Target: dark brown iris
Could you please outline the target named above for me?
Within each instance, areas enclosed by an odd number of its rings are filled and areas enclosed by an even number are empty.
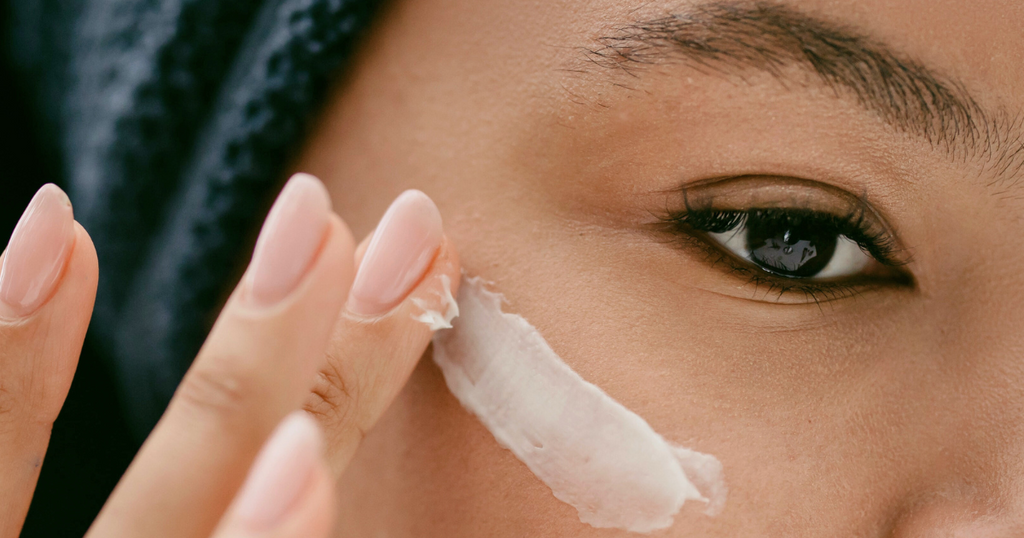
[[[812,213],[794,212],[790,211],[785,213],[769,210],[758,210],[748,213],[745,224],[747,229],[747,247],[750,253],[750,260],[764,269],[782,276],[801,278],[814,276],[826,266],[834,254],[838,240],[838,235],[834,229]]]

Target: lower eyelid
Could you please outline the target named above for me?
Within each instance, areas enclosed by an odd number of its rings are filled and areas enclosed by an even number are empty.
[[[715,233],[676,228],[672,234],[677,240],[678,248],[699,254],[709,266],[733,278],[740,278],[752,286],[753,300],[772,303],[782,301],[783,304],[793,304],[790,300],[781,301],[784,297],[792,296],[805,298],[798,303],[819,304],[835,300],[856,296],[873,289],[890,288],[885,282],[870,278],[866,280],[857,279],[849,282],[830,280],[820,280],[820,277],[799,279],[779,276],[766,271],[753,264],[748,257],[741,257],[722,247],[719,241],[732,239],[737,244],[743,244],[743,252],[746,252],[745,242],[741,240],[742,236],[734,230],[716,234],[722,239],[716,239],[711,236]],[[843,235],[862,253],[859,245]],[[909,282],[898,282],[899,287],[906,287]]]
[[[877,283],[866,283],[848,284],[840,282],[828,281],[821,282],[808,279],[793,279],[777,276],[762,270],[748,261],[742,260],[704,239],[692,235],[684,241],[691,247],[697,248],[710,266],[718,267],[732,278],[742,278],[749,287],[752,295],[748,299],[760,302],[790,304],[820,304],[861,294],[871,288],[877,287]],[[783,300],[788,297],[803,298],[803,300]]]

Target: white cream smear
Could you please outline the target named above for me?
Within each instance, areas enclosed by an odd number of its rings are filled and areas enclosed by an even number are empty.
[[[439,295],[445,312],[441,312],[437,310],[429,309],[427,301],[421,298],[413,298],[411,302],[424,311],[420,314],[412,318],[426,324],[433,331],[452,328],[452,320],[459,315],[459,307],[451,291],[451,280],[448,275],[442,273],[439,277],[442,286],[442,290]]]
[[[647,422],[574,372],[522,316],[501,312],[502,295],[487,290],[480,278],[462,278],[456,313],[462,313],[455,320],[435,311],[419,320],[433,326],[441,320],[454,329],[435,333],[433,357],[443,372],[447,385],[456,398],[486,426],[500,444],[514,453],[560,500],[576,507],[580,520],[595,527],[623,529],[641,534],[672,526],[674,516],[688,499],[707,502],[706,514],[718,514],[727,498],[720,462],[712,456],[673,445],[652,429]]]

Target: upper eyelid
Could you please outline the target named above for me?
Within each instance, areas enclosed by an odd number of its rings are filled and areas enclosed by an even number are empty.
[[[662,192],[666,199],[665,211],[655,215],[661,222],[702,209],[729,209],[741,211],[770,207],[779,209],[816,211],[859,222],[856,229],[862,229],[880,248],[872,249],[871,254],[892,266],[904,266],[912,261],[911,253],[885,213],[869,200],[867,192],[862,192],[858,195],[834,184],[801,177],[773,175],[743,174],[744,175],[711,177]]]
[[[897,256],[897,249],[901,248],[894,241],[891,247],[883,243],[889,240],[888,236],[884,237],[858,237],[858,233],[868,233],[857,229],[857,224],[849,224],[852,229],[839,230],[840,234],[860,244],[864,247],[873,258],[887,266],[898,267],[907,263]],[[709,232],[690,223],[692,216],[708,210],[701,209],[691,209],[670,212],[664,223],[675,227],[690,227],[705,234]],[[794,211],[801,211],[803,208],[793,208]],[[731,210],[728,212],[745,212],[737,210]],[[749,208],[754,211],[759,208]],[[854,218],[850,216],[841,218]],[[861,242],[870,243],[866,245]],[[777,208],[781,211],[785,209]],[[740,219],[739,223],[744,222]]]
[[[662,233],[668,232],[678,239],[685,239],[687,244],[697,246],[712,266],[726,265],[730,274],[743,276],[748,282],[755,284],[755,292],[765,286],[778,295],[777,300],[792,293],[798,293],[817,303],[854,296],[870,289],[896,286],[912,289],[916,289],[916,278],[908,271],[896,269],[907,262],[901,261],[883,264],[899,272],[893,273],[897,278],[888,283],[873,278],[865,279],[856,277],[842,281],[816,281],[812,279],[791,278],[773,274],[759,267],[749,260],[741,260],[736,256],[711,240],[706,233],[695,234],[687,231],[686,215],[700,210],[688,209],[684,208],[668,209],[660,215],[657,226]],[[871,255],[877,260],[877,256]]]

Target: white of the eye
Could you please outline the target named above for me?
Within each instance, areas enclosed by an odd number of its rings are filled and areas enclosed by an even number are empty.
[[[872,259],[858,244],[845,236],[839,235],[835,251],[829,262],[814,278],[823,279],[855,275],[864,269]]]
[[[841,234],[837,239],[836,249],[828,264],[812,278],[823,279],[841,277],[854,275],[864,269],[871,260],[870,256],[862,250],[858,244]],[[708,236],[717,241],[734,254],[742,259],[750,260],[750,252],[747,246],[747,229],[744,224],[740,224],[734,229],[719,233],[708,232]]]
[[[708,232],[708,236],[717,241],[731,252],[742,259],[746,260],[750,260],[750,252],[747,246],[747,227],[743,224],[739,224],[733,229],[720,233]]]

